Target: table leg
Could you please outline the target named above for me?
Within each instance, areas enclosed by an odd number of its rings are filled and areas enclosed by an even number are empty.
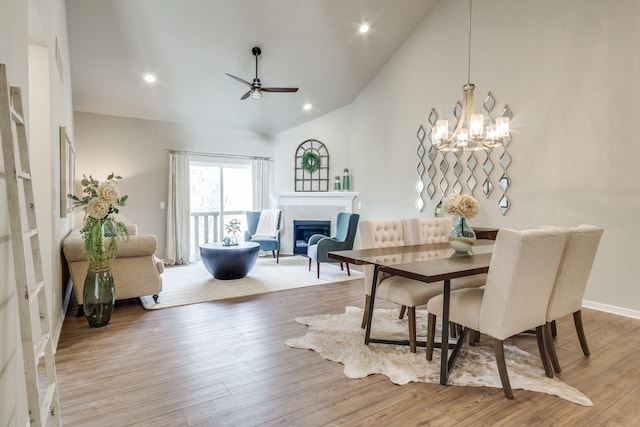
[[[365,345],[368,345],[370,341],[371,326],[374,307],[376,288],[379,269],[379,265],[375,265],[374,267],[373,280],[369,304],[368,313],[366,324],[365,335]]]
[[[450,288],[450,279],[444,280],[443,299],[442,331],[441,356],[440,384],[445,385],[447,384],[448,376],[448,359],[449,323]]]

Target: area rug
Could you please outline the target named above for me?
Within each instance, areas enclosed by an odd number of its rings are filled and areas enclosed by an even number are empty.
[[[215,280],[200,261],[186,265],[167,267],[162,275],[163,283],[163,289],[156,304],[151,296],[140,297],[145,309],[161,309],[178,306],[265,293],[363,278],[363,273],[351,268],[351,276],[347,276],[346,269],[342,271],[338,264],[326,263],[321,263],[320,279],[317,279],[315,265],[308,272],[308,258],[301,256],[288,256],[280,257],[279,264],[270,256],[259,257],[256,264],[245,278],[232,280]]]
[[[364,310],[354,307],[346,307],[345,313],[338,315],[322,315],[295,318],[296,322],[308,325],[305,336],[285,340],[286,345],[296,348],[314,350],[326,359],[344,364],[344,374],[350,378],[363,378],[372,374],[383,374],[396,384],[402,385],[411,382],[439,383],[440,363],[440,351],[436,348],[432,362],[426,361],[424,348],[419,348],[417,353],[410,353],[408,346],[399,346],[379,344],[364,345],[364,331],[360,326]],[[531,354],[505,342],[505,356],[512,389],[522,389],[550,394],[583,406],[593,406],[591,400],[579,391],[556,378],[546,378],[539,356]],[[447,384],[458,386],[478,386],[502,388],[495,360],[493,348],[484,338],[476,347],[465,345],[461,349]],[[399,310],[375,309],[371,335],[380,338],[406,338],[408,329],[406,315],[404,320],[398,320]],[[417,310],[417,336],[426,337],[427,311]]]

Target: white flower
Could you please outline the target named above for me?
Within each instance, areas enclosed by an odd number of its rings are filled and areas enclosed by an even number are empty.
[[[473,218],[478,212],[479,203],[475,197],[468,195],[451,194],[442,200],[442,206],[448,213],[457,215],[466,218]]]
[[[120,197],[118,189],[114,183],[110,181],[108,181],[100,184],[97,190],[97,194],[99,198],[103,200],[105,203],[110,204],[116,203]]]
[[[91,217],[97,219],[102,219],[108,214],[109,210],[110,204],[99,198],[94,198],[87,203],[86,209],[86,213]]]

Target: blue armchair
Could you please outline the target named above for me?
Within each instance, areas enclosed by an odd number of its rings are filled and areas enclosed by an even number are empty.
[[[261,251],[271,251],[277,263],[279,262],[280,244],[280,234],[281,211],[246,211],[247,229],[244,234],[244,240],[247,242],[252,242],[259,243]],[[272,221],[273,225],[272,229],[265,232],[264,228],[262,229],[260,235],[257,234],[260,218],[263,212],[275,215],[276,220]]]
[[[331,237],[319,234],[315,234],[310,237],[308,241],[307,255],[309,259],[309,270],[310,272],[312,260],[317,263],[317,276],[319,279],[320,273],[320,262],[339,262],[328,257],[328,252],[332,251],[347,250],[352,250],[359,220],[359,215],[345,212],[339,212],[337,218],[335,236]],[[347,274],[350,275],[349,264],[346,262]],[[343,269],[342,261],[339,266]]]

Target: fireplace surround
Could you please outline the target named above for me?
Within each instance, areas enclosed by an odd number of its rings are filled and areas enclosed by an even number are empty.
[[[327,192],[270,192],[271,209],[282,209],[281,236],[281,253],[288,254],[294,254],[293,223],[294,220],[325,220],[330,219],[333,227],[334,220],[339,212],[353,212],[356,206],[356,199],[359,195],[359,192],[352,192],[331,191]],[[331,235],[332,230],[326,235]]]

